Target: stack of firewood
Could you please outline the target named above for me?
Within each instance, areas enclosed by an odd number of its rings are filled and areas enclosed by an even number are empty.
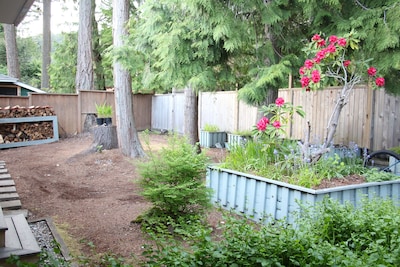
[[[0,108],[0,118],[14,118],[27,117],[48,116],[52,116],[56,115],[52,107],[46,106],[39,106],[21,107],[17,105],[12,107],[8,106],[3,108]]]
[[[47,139],[53,137],[53,127],[51,121],[44,121],[42,122],[31,122],[9,123],[0,123],[0,143],[22,142],[27,141]],[[0,108],[0,118],[14,118],[31,117],[50,116],[54,116],[55,114],[54,110],[50,107],[46,106],[35,106],[25,107],[15,106],[11,107],[9,106],[4,108]]]

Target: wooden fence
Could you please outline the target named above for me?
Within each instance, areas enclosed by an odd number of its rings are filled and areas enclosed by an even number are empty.
[[[400,146],[400,96],[389,95],[382,90],[369,90],[364,87],[356,87],[352,93],[348,103],[343,109],[333,144],[348,145],[352,141],[361,147],[365,147],[375,150]],[[322,143],[325,136],[328,122],[340,89],[333,87],[325,90],[310,92],[306,92],[300,88],[286,89],[281,89],[278,94],[288,102],[304,107],[306,118],[295,116],[293,123],[288,129],[289,137],[303,140],[308,120],[312,126],[311,139],[312,143]],[[221,131],[231,132],[249,130],[256,124],[257,114],[257,108],[247,105],[243,101],[238,101],[236,90],[226,92],[201,92],[199,96],[199,126],[201,130],[206,124],[217,125]],[[167,95],[153,95],[153,105],[152,128],[172,130],[183,133],[183,110],[184,101],[183,93],[176,93]],[[173,124],[168,124],[171,120],[175,120]],[[176,98],[173,104],[171,98]],[[159,101],[162,97],[164,101]]]
[[[89,115],[96,113],[96,104],[106,103],[112,105],[115,112],[114,94],[113,92],[100,91],[86,91],[82,90],[77,94],[44,94],[32,93],[29,97],[7,96],[0,96],[0,107],[13,106],[17,105],[22,106],[49,106],[53,107],[58,118],[59,131],[60,137],[64,137],[84,132],[85,121],[90,117]],[[138,130],[151,129],[151,107],[152,95],[137,94],[132,96],[134,115],[135,121],[135,125]],[[113,118],[113,122],[116,123],[115,113],[114,111]]]
[[[363,87],[357,87],[353,92],[348,103],[343,110],[333,143],[347,145],[351,142],[355,142],[361,147],[366,147],[375,150],[400,146],[400,96],[387,95],[383,90],[373,91]],[[115,106],[113,92],[97,91],[80,91],[79,94],[32,94],[28,97],[8,96],[0,96],[0,107],[19,105],[24,106],[52,106],[57,114],[59,126],[59,132],[61,137],[83,132],[86,118],[91,114],[96,113],[95,104],[107,103]],[[221,131],[231,132],[251,129],[256,124],[257,114],[257,108],[248,105],[237,99],[237,92],[232,91],[228,92],[201,92],[199,98],[199,127],[201,128],[208,124],[218,125]],[[306,112],[306,118],[295,117],[293,124],[287,129],[291,138],[303,139],[307,120],[311,122],[312,129],[311,136],[313,143],[321,143],[325,135],[326,127],[338,93],[340,88],[330,88],[325,90],[313,92],[306,92],[301,89],[281,89],[278,94],[290,103],[303,106]],[[136,126],[138,130],[153,129],[165,129],[177,132],[183,133],[184,97],[183,92],[174,92],[173,94],[163,95],[133,95],[133,107]]]

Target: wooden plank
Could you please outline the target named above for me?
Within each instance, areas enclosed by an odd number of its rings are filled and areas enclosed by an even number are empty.
[[[4,201],[13,200],[19,199],[19,195],[15,192],[11,193],[4,193],[0,194],[0,201]]]
[[[0,201],[0,205],[2,209],[19,209],[23,206],[22,205],[20,200],[13,200],[9,201]]]
[[[8,227],[5,238],[6,238],[5,243],[5,247],[17,249],[22,249],[22,246],[20,241],[19,240],[18,235],[13,222],[12,217],[6,217],[5,219]]]
[[[19,239],[23,249],[33,250],[34,251],[40,252],[40,247],[39,247],[35,238],[25,218],[22,214],[18,214],[20,215],[13,216],[11,217],[15,226]]]
[[[16,187],[14,186],[7,186],[3,187],[0,187],[0,195],[5,193],[9,193],[16,192]]]
[[[8,170],[4,168],[0,168],[0,174],[3,174],[8,173]]]
[[[5,174],[0,174],[0,179],[3,180],[11,179],[11,175],[7,173]]]
[[[14,180],[10,179],[12,180],[0,180],[0,187],[15,186],[15,184]]]

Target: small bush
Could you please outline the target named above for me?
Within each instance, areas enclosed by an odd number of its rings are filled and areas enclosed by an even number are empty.
[[[204,212],[207,208],[211,207],[210,196],[211,198],[211,190],[205,186],[205,175],[208,158],[202,153],[198,154],[195,147],[189,144],[187,140],[174,135],[169,137],[169,143],[168,147],[162,149],[160,153],[150,153],[150,157],[148,161],[139,165],[139,171],[141,178],[139,182],[143,190],[142,195],[153,204],[152,209],[145,216],[152,217],[156,219],[160,217],[167,218],[172,218],[172,220],[177,220],[181,217],[190,214],[196,214]]]

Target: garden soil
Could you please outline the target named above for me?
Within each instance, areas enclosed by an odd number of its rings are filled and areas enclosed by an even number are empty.
[[[111,253],[127,257],[133,255],[140,256],[143,250],[143,245],[149,242],[141,231],[140,226],[131,222],[151,206],[140,194],[140,188],[136,182],[139,178],[136,166],[138,159],[133,159],[123,156],[118,149],[95,151],[93,144],[93,137],[89,133],[64,139],[54,143],[0,150],[0,160],[6,161],[6,167],[14,180],[22,203],[22,208],[29,211],[28,220],[35,220],[45,218],[52,218],[73,256],[81,253],[87,257],[105,253]],[[167,135],[151,134],[148,139],[149,145],[154,152],[167,145]],[[217,162],[224,158],[225,150],[214,148],[206,151],[212,161]],[[218,223],[217,215],[210,215],[210,223]],[[141,136],[142,144],[146,146],[143,136]]]

